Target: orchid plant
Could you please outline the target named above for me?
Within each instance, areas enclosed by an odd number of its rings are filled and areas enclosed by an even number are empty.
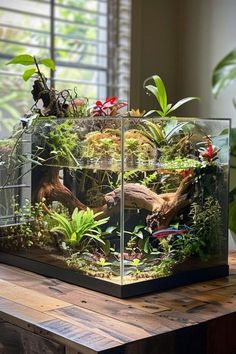
[[[161,78],[157,75],[153,75],[153,76],[147,78],[144,82],[143,86],[147,93],[150,93],[154,95],[160,107],[159,109],[156,109],[148,111],[144,116],[148,116],[154,113],[157,114],[162,117],[166,117],[171,113],[173,112],[181,106],[190,101],[200,99],[197,97],[191,97],[183,98],[173,105],[173,104],[167,102],[167,95],[165,86]],[[153,84],[146,84],[151,81],[155,82],[153,86]]]

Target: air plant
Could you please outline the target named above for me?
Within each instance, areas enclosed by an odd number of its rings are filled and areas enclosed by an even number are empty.
[[[144,82],[143,86],[146,91],[154,95],[160,107],[160,109],[151,110],[146,113],[145,116],[148,116],[154,113],[157,114],[162,117],[166,117],[171,113],[173,112],[181,106],[190,101],[200,99],[197,97],[191,97],[183,98],[173,105],[173,104],[167,102],[167,95],[165,86],[161,78],[157,75],[153,75],[153,76],[148,77]],[[147,84],[150,80],[154,81],[155,85]]]

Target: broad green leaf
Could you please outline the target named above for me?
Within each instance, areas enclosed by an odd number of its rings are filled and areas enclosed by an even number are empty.
[[[25,81],[26,81],[30,78],[31,78],[34,73],[36,72],[36,68],[30,68],[32,69],[27,69],[23,74],[22,76],[24,80]]]
[[[142,229],[143,228],[145,227],[142,225],[136,225],[133,232],[136,233]]]
[[[43,58],[39,60],[39,64],[40,63],[44,65],[54,71],[55,71],[56,67],[55,69],[55,64],[53,60],[49,58]]]
[[[13,58],[8,62],[7,61],[6,65],[13,64],[19,64],[24,65],[26,66],[35,64],[34,57],[30,55],[26,54],[22,54],[24,55],[19,55]]]
[[[134,234],[141,239],[143,239],[143,232],[141,230],[136,233]]]
[[[215,97],[216,97],[228,86],[236,79],[236,49],[234,49],[234,50],[227,54],[216,66],[213,71],[212,80],[212,91]]]
[[[179,101],[170,108],[167,113],[169,114],[169,113],[174,111],[184,104],[190,101],[195,100],[199,100],[199,98],[197,97],[186,97],[188,98],[184,98]]]
[[[167,97],[166,90],[164,84],[162,80],[158,75],[155,75],[152,77],[154,81],[158,91],[158,97],[159,97],[158,101],[161,107],[164,114],[166,113],[167,109]]]

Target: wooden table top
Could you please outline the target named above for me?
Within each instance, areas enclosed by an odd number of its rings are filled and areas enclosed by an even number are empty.
[[[123,300],[65,283],[58,280],[44,277],[27,271],[3,264],[0,265],[0,319],[4,320],[23,328],[68,346],[77,353],[93,354],[98,353],[124,353],[128,354],[145,353],[165,354],[164,350],[152,351],[153,344],[159,343],[159,348],[165,345],[176,346],[177,337],[168,340],[167,333],[177,333],[191,337],[191,329],[195,328],[195,336],[199,332],[199,342],[204,339],[201,324],[209,323],[216,318],[221,318],[225,316],[235,314],[236,304],[236,253],[232,253],[229,258],[230,270],[230,276],[219,279],[177,288],[172,290]]]

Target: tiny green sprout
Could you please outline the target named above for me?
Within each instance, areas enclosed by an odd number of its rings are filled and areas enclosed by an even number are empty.
[[[151,110],[144,115],[148,116],[156,112],[159,116],[163,117],[167,117],[169,113],[173,112],[181,106],[186,103],[193,100],[197,100],[200,98],[196,97],[191,97],[183,98],[173,105],[173,104],[167,102],[167,95],[165,86],[161,78],[157,75],[154,75],[149,77],[144,81],[143,86],[145,90],[146,90],[148,94],[149,92],[154,95],[160,107],[160,109],[155,110]],[[146,84],[151,80],[153,81],[155,85],[150,84]]]
[[[144,263],[141,261],[139,260],[141,259],[136,258],[134,260],[133,258],[132,265],[133,266],[137,268]]]
[[[102,267],[102,268],[106,266],[110,266],[112,264],[109,262],[107,262],[105,258],[101,257],[99,260],[99,261],[96,262],[97,265]]]

